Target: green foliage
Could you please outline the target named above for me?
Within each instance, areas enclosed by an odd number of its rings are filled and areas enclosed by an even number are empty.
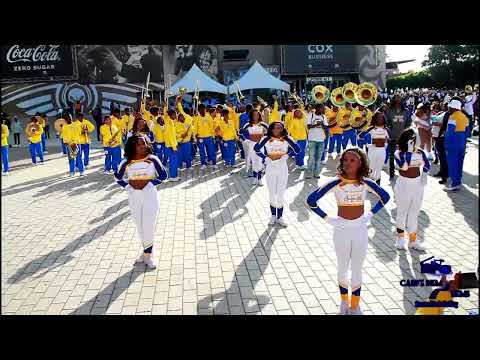
[[[387,80],[387,88],[391,89],[402,88],[420,88],[429,87],[444,88],[459,88],[463,89],[466,84],[474,85],[479,82],[480,49],[480,45],[433,45],[429,48],[428,57],[422,64],[427,70],[399,75]]]

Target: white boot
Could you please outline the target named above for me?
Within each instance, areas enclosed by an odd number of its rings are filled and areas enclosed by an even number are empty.
[[[277,220],[275,215],[272,215],[268,223],[268,225],[274,225]]]
[[[359,305],[356,309],[351,309],[350,307],[349,311],[349,315],[363,315],[363,313]]]
[[[424,251],[425,249],[426,248],[417,241],[414,241],[409,243],[409,247],[410,249],[414,249],[418,251]]]
[[[257,183],[257,178],[253,177],[251,181],[252,186],[253,185],[257,185],[258,181]]]
[[[347,301],[341,301],[340,308],[340,315],[349,315],[349,305]]]
[[[283,218],[284,217],[277,219],[276,221],[279,225],[283,227],[287,227],[288,225]]]
[[[147,268],[151,269],[155,269],[157,265],[153,253],[148,256],[145,257],[144,262],[147,267]]]
[[[401,237],[397,236],[395,244],[395,247],[400,250],[406,250],[405,245],[405,240],[403,236]]]

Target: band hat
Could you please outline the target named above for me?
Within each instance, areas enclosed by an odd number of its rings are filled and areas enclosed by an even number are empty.
[[[449,104],[448,105],[449,107],[457,110],[461,110],[461,108],[462,106],[460,101],[458,100],[451,100]]]

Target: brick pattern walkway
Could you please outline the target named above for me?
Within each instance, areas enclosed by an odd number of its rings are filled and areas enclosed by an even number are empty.
[[[113,176],[102,173],[103,151],[94,149],[91,154],[92,161],[86,177],[67,178],[67,160],[52,151],[45,166],[32,167],[25,161],[13,163],[10,176],[2,178],[2,314],[332,314],[338,313],[339,296],[336,278],[336,259],[332,241],[332,228],[305,207],[305,198],[317,187],[318,179],[304,180],[301,172],[290,173],[284,218],[291,224],[288,228],[268,227],[269,211],[267,186],[254,188],[240,173],[230,175],[224,170],[210,170],[200,173],[198,166],[178,183],[167,183],[159,186],[160,208],[155,237],[159,264],[156,270],[147,272],[144,265],[133,263],[142,250],[129,212],[126,193],[113,180]],[[399,252],[394,247],[395,204],[393,200],[373,219],[369,228],[370,245],[365,263],[361,306],[366,314],[413,314],[415,300],[426,300],[432,289],[428,287],[408,288],[399,286],[400,280],[428,278],[420,270],[419,261],[433,255],[442,258],[456,271],[473,271],[478,263],[478,141],[469,145],[464,168],[464,186],[458,194],[446,194],[435,178],[430,177],[419,222],[419,239],[425,241],[427,252]],[[459,309],[447,309],[446,314],[467,314],[468,310],[478,308],[478,290],[473,290],[469,298],[459,299]],[[334,176],[335,162],[330,159],[321,176]],[[328,210],[335,210],[334,195],[330,194],[322,200]],[[387,174],[383,172],[382,185],[393,195]]]

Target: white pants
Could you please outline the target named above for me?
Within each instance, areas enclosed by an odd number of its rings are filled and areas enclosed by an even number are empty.
[[[251,154],[250,148],[248,142],[249,142],[248,140],[244,140],[242,143],[245,155],[245,170],[247,173],[250,169],[251,171],[251,159],[250,152]]]
[[[385,156],[385,147],[376,147],[376,146],[372,144],[368,149],[368,154],[369,164],[372,171],[372,177],[375,181],[381,179],[381,172],[384,164]]]
[[[249,168],[248,165],[251,161],[252,171],[255,172],[259,172],[263,169],[263,165],[262,160],[256,153],[254,149],[256,142],[250,141],[251,140],[246,140],[243,145],[247,144],[248,151],[246,155],[247,161],[247,169]]]
[[[414,178],[410,178],[399,176],[394,187],[395,202],[397,206],[396,228],[412,233],[417,233],[418,219],[423,200],[424,188],[421,182],[421,176]]]
[[[362,267],[367,253],[368,243],[368,233],[367,226],[361,216],[359,219],[351,220],[340,218],[334,228],[333,238],[335,250],[337,258],[337,273],[339,284],[343,287],[348,288],[348,273],[349,265],[351,268],[351,286],[352,290],[358,289],[362,283]]]
[[[273,161],[269,159],[266,162],[266,167],[265,174],[266,184],[269,192],[270,202],[271,206],[275,208],[282,208],[284,203],[284,195],[287,187],[288,177],[288,167],[285,159],[281,159]]]
[[[148,249],[149,247],[153,246],[154,233],[155,229],[157,216],[159,211],[159,202],[156,188],[152,183],[148,183],[143,190],[139,190],[129,187],[127,191],[128,193],[128,200],[132,218],[136,226],[138,235],[142,243],[144,250]]]

